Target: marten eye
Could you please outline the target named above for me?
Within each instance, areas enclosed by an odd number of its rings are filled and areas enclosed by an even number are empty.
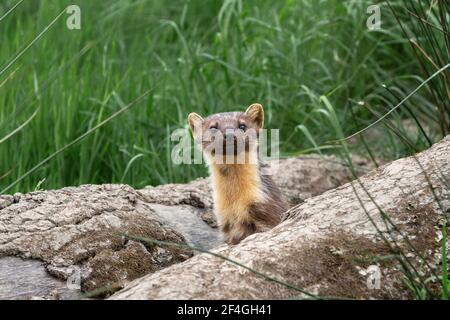
[[[240,130],[245,131],[246,131],[247,127],[245,124],[240,124],[239,127]]]
[[[218,129],[217,125],[213,125],[208,128],[211,130],[217,130]]]

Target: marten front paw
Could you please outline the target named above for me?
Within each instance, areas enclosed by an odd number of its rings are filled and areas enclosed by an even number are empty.
[[[244,239],[253,233],[257,232],[257,229],[255,223],[251,221],[246,221],[239,223],[229,223],[229,222],[222,224],[220,228],[224,235],[225,239],[228,244],[233,245],[240,243]]]
[[[231,245],[235,245],[241,242],[246,236],[235,236],[227,239],[227,244]]]

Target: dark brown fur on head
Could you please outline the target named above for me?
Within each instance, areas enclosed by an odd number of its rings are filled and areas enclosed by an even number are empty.
[[[225,112],[212,115],[204,119],[196,113],[189,114],[188,118],[188,122],[196,141],[201,147],[202,151],[213,156],[217,154],[230,154],[231,149],[236,156],[240,148],[248,152],[253,145],[257,146],[257,140],[259,133],[263,126],[264,120],[264,112],[261,104],[253,104],[244,112]]]

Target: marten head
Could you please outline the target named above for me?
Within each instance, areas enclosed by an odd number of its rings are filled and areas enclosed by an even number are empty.
[[[257,153],[257,142],[260,130],[263,128],[264,118],[264,114],[263,107],[259,104],[251,104],[245,112],[230,112],[214,114],[204,119],[196,113],[191,113],[188,117],[188,122],[194,136],[195,141],[206,157],[209,162],[229,164],[244,163],[255,160]],[[246,157],[246,155],[254,155],[255,157]]]

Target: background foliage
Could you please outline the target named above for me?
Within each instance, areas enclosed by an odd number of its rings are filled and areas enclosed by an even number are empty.
[[[448,11],[441,13],[436,1],[390,1],[396,16],[385,2],[381,2],[381,31],[369,31],[366,26],[368,1],[332,0],[304,1],[243,1],[235,0],[215,1],[109,0],[25,1],[0,21],[0,71],[69,4],[78,4],[82,11],[82,27],[80,31],[66,29],[67,15],[63,14],[31,47],[0,75],[0,191],[10,185],[43,159],[71,142],[148,89],[152,89],[150,95],[129,110],[41,166],[9,189],[8,193],[91,183],[126,183],[138,188],[147,185],[187,181],[207,173],[203,165],[173,165],[170,159],[171,147],[170,132],[186,125],[187,114],[192,111],[205,115],[217,112],[242,109],[254,102],[263,103],[266,111],[266,127],[280,129],[282,155],[289,155],[312,152],[339,153],[343,149],[334,140],[347,136],[372,123],[425,81],[427,77],[449,62],[448,32],[432,27],[448,20]],[[410,98],[384,122],[349,141],[349,152],[390,160],[424,149],[447,133],[449,115],[448,72],[440,74]],[[18,1],[7,0],[0,3],[0,18]],[[416,18],[411,12],[426,17],[427,24]],[[416,51],[412,49],[409,37],[416,39]]]

